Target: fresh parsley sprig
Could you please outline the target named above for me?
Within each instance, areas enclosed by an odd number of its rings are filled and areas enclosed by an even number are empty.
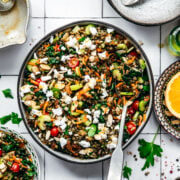
[[[0,118],[0,124],[4,125],[5,124],[11,120],[13,124],[19,124],[21,122],[22,118],[19,118],[17,113],[12,112],[10,115],[4,116]]]
[[[160,126],[159,128],[158,126],[158,129],[152,141],[153,142],[148,142],[143,139],[139,139],[139,141],[138,141],[140,145],[138,149],[140,157],[144,159],[146,159],[145,163],[141,170],[145,170],[145,169],[150,167],[150,165],[154,166],[154,156],[156,156],[161,157],[161,153],[163,152],[162,148],[158,145],[153,143],[155,142]]]
[[[127,166],[127,161],[126,164],[123,169],[123,177],[128,179],[129,180],[129,176],[130,177],[132,173],[132,169],[131,168]]]
[[[13,99],[14,98],[12,94],[11,89],[7,88],[9,89],[2,90],[2,92],[6,98],[10,98]]]

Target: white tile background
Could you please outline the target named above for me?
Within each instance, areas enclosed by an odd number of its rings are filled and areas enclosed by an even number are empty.
[[[19,113],[16,96],[17,80],[20,68],[28,52],[39,39],[52,30],[70,22],[82,19],[94,19],[111,23],[125,30],[138,41],[142,41],[144,44],[142,47],[146,53],[151,63],[155,80],[157,80],[161,72],[172,63],[176,61],[176,59],[168,54],[165,48],[160,49],[158,45],[164,43],[164,40],[169,32],[175,25],[180,24],[179,20],[160,26],[148,27],[139,26],[129,22],[120,17],[110,6],[106,0],[30,0],[31,6],[31,16],[28,28],[28,35],[27,42],[23,45],[18,45],[5,48],[0,50],[0,73],[3,77],[0,79],[0,116],[9,114],[13,111]],[[173,180],[178,176],[180,176],[180,171],[176,171],[170,175],[171,165],[180,163],[175,161],[178,158],[180,158],[179,149],[180,147],[178,142],[170,137],[165,131],[161,130],[155,142],[163,147],[164,151],[162,158],[156,159],[155,166],[143,171],[140,170],[144,162],[145,161],[139,158],[137,149],[138,147],[138,139],[143,138],[150,141],[156,131],[158,124],[153,114],[152,114],[148,123],[142,132],[130,146],[125,151],[124,159],[133,170],[132,175],[130,179],[135,180],[163,180],[166,176],[166,180]],[[73,164],[56,158],[46,152],[33,141],[22,122],[19,126],[9,123],[7,126],[23,134],[31,143],[35,148],[39,156],[41,167],[41,180],[50,180],[54,179],[61,180],[105,180],[107,176],[109,161],[88,165]],[[4,98],[1,92],[1,89],[11,88],[16,99],[12,100]],[[134,153],[138,157],[136,162],[133,157]],[[150,172],[149,176],[145,176],[145,172]],[[133,155],[128,155],[128,152],[132,152]],[[165,173],[165,175],[161,175],[161,173]]]

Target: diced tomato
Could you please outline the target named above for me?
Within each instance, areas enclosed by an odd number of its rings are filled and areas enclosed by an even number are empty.
[[[60,49],[60,45],[57,44],[53,47],[56,53],[57,51],[60,52],[61,50]]]
[[[59,131],[57,127],[53,127],[51,130],[51,135],[55,137],[58,135]]]
[[[36,80],[37,83],[39,83],[43,81],[39,78],[37,79]]]
[[[134,109],[131,107],[130,107],[127,112],[127,113],[131,115],[135,113],[135,109]]]
[[[139,101],[137,100],[135,100],[132,105],[132,108],[137,111],[139,108]]]
[[[0,148],[0,156],[2,156],[2,150]]]
[[[133,51],[128,54],[132,56],[138,57],[138,53],[135,51]]]
[[[132,135],[133,134],[136,132],[136,124],[134,122],[130,121],[127,123],[126,122],[127,130],[128,134]]]
[[[79,65],[79,61],[78,58],[74,57],[70,59],[69,62],[69,66],[72,68],[74,68],[78,66]]]
[[[18,163],[13,163],[12,168],[11,166],[11,171],[15,172],[16,173],[20,171],[20,167]]]

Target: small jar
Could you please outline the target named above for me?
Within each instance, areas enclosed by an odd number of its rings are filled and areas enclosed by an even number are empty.
[[[170,33],[167,38],[167,48],[171,55],[174,56],[178,56],[176,57],[180,56],[180,26],[178,26],[174,28]]]

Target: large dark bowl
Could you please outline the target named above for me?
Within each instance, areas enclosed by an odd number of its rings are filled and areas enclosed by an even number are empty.
[[[98,159],[86,159],[82,160],[60,152],[54,151],[52,149],[45,145],[41,143],[41,142],[37,136],[32,130],[29,126],[27,121],[23,104],[21,101],[20,93],[20,87],[22,86],[24,71],[26,67],[27,63],[33,55],[36,50],[46,41],[50,38],[50,36],[55,34],[55,33],[59,32],[76,25],[82,25],[93,24],[110,28],[112,28],[117,32],[118,32],[128,38],[136,48],[140,50],[143,59],[144,58],[145,59],[147,67],[148,75],[150,82],[150,100],[149,107],[147,113],[147,119],[137,130],[135,134],[131,137],[127,143],[123,145],[123,149],[125,149],[137,136],[142,130],[145,126],[150,116],[152,110],[153,96],[153,89],[154,82],[151,68],[147,57],[144,52],[138,44],[132,37],[122,30],[117,27],[107,23],[96,21],[77,21],[79,22],[74,22],[57,29],[53,31],[40,40],[32,49],[28,54],[21,68],[19,77],[18,82],[17,90],[18,102],[21,114],[26,127],[31,135],[38,144],[47,151],[53,155],[57,157],[71,162],[82,163],[93,163],[101,161],[110,158],[110,155],[107,155]]]

